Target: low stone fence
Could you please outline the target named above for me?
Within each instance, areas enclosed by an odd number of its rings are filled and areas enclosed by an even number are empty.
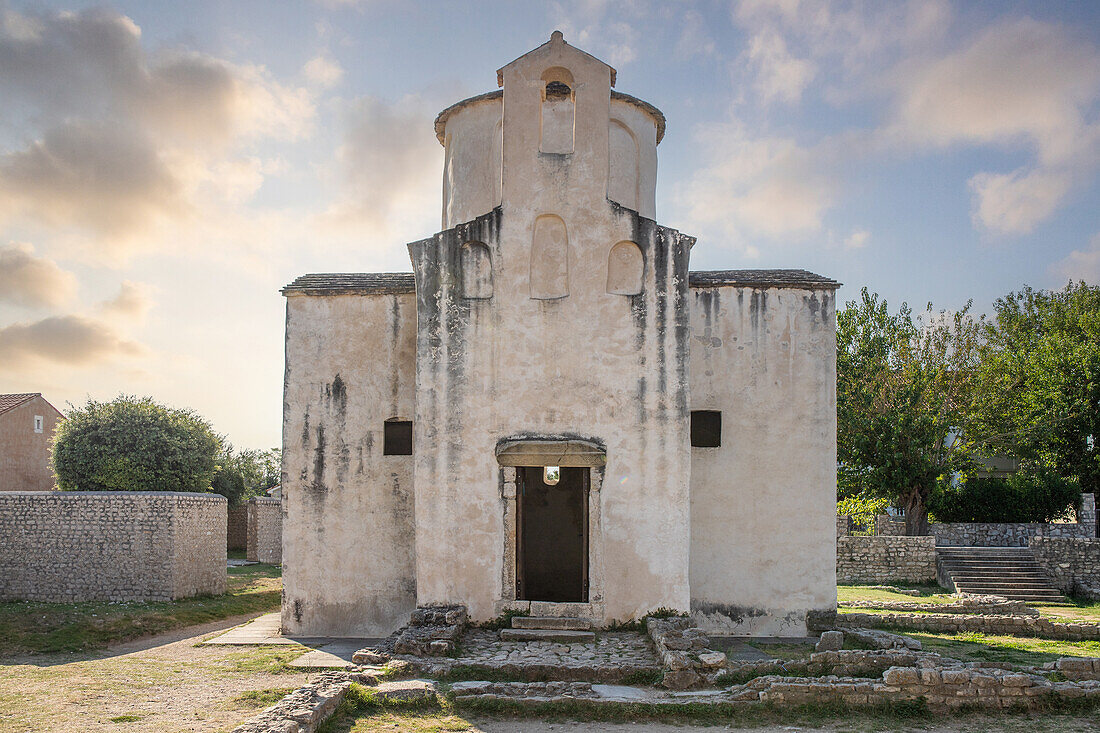
[[[936,581],[935,540],[931,537],[883,536],[879,537],[848,536],[837,538],[837,553],[836,566],[837,582],[841,584],[871,584],[895,582],[924,583]]]
[[[227,509],[227,550],[246,550],[248,533],[248,508],[247,503]]]
[[[1100,640],[1100,623],[1088,622],[1056,622],[1044,617],[914,613],[885,613],[879,614],[857,613],[837,613],[835,628],[880,628],[937,633],[976,633],[1019,636],[1071,641]]]
[[[1095,538],[1097,534],[1095,495],[1088,493],[1082,495],[1077,513],[1078,523],[934,523],[930,525],[930,532],[939,546],[1026,547],[1032,538]],[[874,521],[874,532],[876,536],[900,536],[905,534],[905,522],[887,515],[877,515]],[[853,524],[851,518],[844,515],[837,515],[837,537],[851,535]]]
[[[249,500],[247,506],[247,543],[246,556],[248,560],[273,564],[281,564],[282,538],[282,513],[281,500],[267,497],[256,497]]]
[[[1028,544],[1036,560],[1050,578],[1054,586],[1065,593],[1090,600],[1100,600],[1100,538],[1057,538],[1044,537],[1031,539]]]
[[[128,601],[163,601],[198,595],[225,593],[226,585],[226,498],[213,494],[162,492],[0,492],[0,600],[71,602],[91,600]]]

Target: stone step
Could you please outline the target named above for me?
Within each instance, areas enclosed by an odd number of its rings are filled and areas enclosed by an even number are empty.
[[[533,629],[556,630],[587,631],[591,629],[592,624],[590,619],[574,617],[522,616],[514,616],[511,621],[512,629]]]
[[[941,571],[950,578],[951,583],[958,592],[975,595],[996,595],[1012,600],[1031,602],[1065,602],[1064,596],[1057,590],[1051,587],[1049,579],[1038,564],[1029,548],[936,547],[937,563]]]
[[[574,630],[544,629],[514,629],[501,629],[500,634],[501,641],[544,641],[562,643],[594,643],[595,635],[592,631]]]

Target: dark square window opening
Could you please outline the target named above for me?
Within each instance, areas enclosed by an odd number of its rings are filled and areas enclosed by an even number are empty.
[[[690,415],[690,443],[692,447],[702,447],[709,448],[721,446],[721,412],[710,410],[693,410]]]
[[[412,455],[412,448],[413,434],[411,421],[397,420],[387,420],[384,424],[384,436],[383,455]]]

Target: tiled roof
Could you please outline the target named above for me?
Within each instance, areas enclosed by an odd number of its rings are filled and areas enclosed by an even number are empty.
[[[766,288],[787,288],[837,289],[840,285],[838,281],[798,269],[775,269],[773,270],[739,270],[697,271],[689,273],[689,286],[693,288],[728,286]]]
[[[41,393],[18,393],[14,394],[0,394],[0,414],[14,408],[26,402],[35,397],[39,397]]]
[[[281,290],[285,294],[327,295],[338,294],[395,294],[416,292],[413,273],[331,273],[303,275]],[[790,287],[795,288],[834,289],[841,285],[837,281],[803,270],[786,269],[782,270],[731,270],[690,272],[689,285],[693,288],[700,288],[724,286],[770,288]]]
[[[300,276],[282,290],[283,294],[297,293],[311,295],[348,294],[395,294],[415,292],[414,275],[410,273],[320,273]]]

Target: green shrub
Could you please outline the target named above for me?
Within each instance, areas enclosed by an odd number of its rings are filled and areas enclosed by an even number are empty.
[[[862,527],[864,532],[874,534],[874,519],[876,515],[885,514],[890,505],[890,501],[885,498],[867,498],[860,496],[851,496],[837,501],[837,515],[849,515],[857,526]]]
[[[1060,517],[1080,501],[1081,490],[1076,481],[1063,478],[1049,471],[1039,470],[1034,472],[1018,472],[1006,478],[992,477],[967,479],[954,486],[946,487],[939,491],[933,499],[931,508],[939,522],[1006,522],[1019,523],[1030,522],[1045,523]]]
[[[209,492],[216,467],[215,457],[222,442],[207,422],[192,411],[164,407],[151,399],[122,395],[109,402],[102,403],[89,400],[86,405],[71,410],[56,430],[53,447],[53,464],[60,489],[87,491],[166,491]]]

